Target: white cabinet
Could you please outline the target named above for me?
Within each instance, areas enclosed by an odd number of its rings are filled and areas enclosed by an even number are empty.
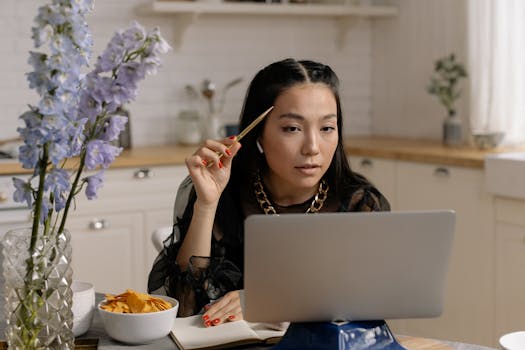
[[[505,198],[496,198],[495,202],[496,214],[496,328],[496,337],[512,331],[521,331],[525,329],[525,235],[525,201]]]
[[[98,199],[89,201],[81,194],[78,198],[75,211],[71,211],[66,226],[72,234],[74,279],[85,280],[93,283],[97,291],[117,293],[129,288],[145,291],[147,287],[147,277],[156,254],[151,241],[151,234],[155,228],[171,225],[173,218],[173,206],[177,189],[180,183],[188,174],[185,166],[150,167],[139,169],[126,168],[106,171],[104,185],[98,194]]]
[[[396,161],[378,158],[357,156],[350,156],[348,157],[352,170],[364,176],[375,185],[378,189],[387,199],[391,205],[392,209],[396,209]]]
[[[109,214],[102,214],[90,216],[75,216],[69,220],[68,228],[72,234],[72,246],[73,252],[72,265],[75,279],[93,283],[97,291],[112,293],[121,293],[127,288],[132,288],[137,290],[144,291],[144,260],[142,236],[142,218],[139,212],[133,213]]]
[[[477,169],[376,158],[359,157],[350,155],[351,168],[369,178],[389,200],[394,210],[452,209],[456,211],[456,228],[446,292],[444,312],[441,317],[433,319],[415,319],[391,321],[394,331],[403,334],[440,339],[454,340],[491,346],[496,345],[495,316],[495,292],[494,213],[493,198],[484,190],[484,173],[482,169]],[[525,242],[521,248],[524,256],[520,258],[525,264]],[[525,292],[525,277],[521,291]],[[525,310],[525,297],[523,297],[523,306]],[[508,310],[503,310],[499,313],[505,314]],[[511,284],[510,277],[506,284]],[[522,233],[525,237],[525,228]]]
[[[441,166],[398,161],[397,166],[397,204],[399,210],[444,209],[452,209],[456,211],[456,228],[447,284],[444,313],[441,317],[434,319],[410,320],[406,321],[406,330],[408,334],[427,337],[460,341],[478,344],[491,345],[495,344],[494,331],[494,226],[492,197],[484,191],[484,175],[482,170],[448,166]]]

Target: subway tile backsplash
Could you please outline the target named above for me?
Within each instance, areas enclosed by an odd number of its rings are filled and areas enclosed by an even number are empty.
[[[343,102],[346,134],[361,134],[370,132],[371,94],[371,23],[365,20],[357,20],[346,34],[344,48],[336,47],[337,26],[333,19],[321,17],[210,15],[199,16],[185,31],[181,45],[175,48],[176,28],[176,16],[139,15],[135,8],[151,0],[95,0],[95,9],[88,17],[88,22],[94,38],[94,59],[101,52],[116,29],[122,28],[135,19],[147,27],[159,26],[163,35],[174,48],[169,54],[164,56],[163,66],[156,76],[151,76],[141,83],[137,100],[130,105],[132,138],[133,146],[176,143],[177,114],[180,110],[197,107],[204,111],[204,104],[191,103],[183,88],[187,84],[198,86],[204,78],[210,79],[220,87],[236,77],[244,77],[243,82],[231,89],[228,93],[223,115],[223,122],[233,122],[237,119],[249,81],[260,68],[276,60],[287,57],[313,59],[327,63],[337,72],[341,80],[341,98]],[[45,2],[41,0],[2,0],[0,15],[0,39],[2,43],[0,47],[0,126],[0,139],[17,136],[16,128],[19,123],[18,117],[26,108],[26,104],[36,104],[39,98],[34,91],[29,90],[25,75],[31,67],[27,64],[28,51],[32,48],[30,29],[38,7]]]

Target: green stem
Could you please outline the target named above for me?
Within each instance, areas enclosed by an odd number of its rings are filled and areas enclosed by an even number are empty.
[[[35,211],[33,219],[31,238],[30,245],[29,249],[30,257],[33,255],[38,235],[40,217],[42,201],[43,201],[44,191],[45,177],[47,169],[48,155],[47,145],[44,145],[42,158],[39,163],[39,182],[37,192],[37,196],[35,202]]]
[[[64,230],[68,213],[70,207],[74,197],[76,194],[76,189],[80,180],[81,176],[85,163],[86,154],[86,150],[83,150],[80,157],[80,162],[73,182],[65,205],[60,224],[57,234],[61,233]]]

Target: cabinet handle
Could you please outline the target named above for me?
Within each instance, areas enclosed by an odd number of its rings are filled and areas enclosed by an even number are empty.
[[[440,177],[448,177],[450,176],[450,172],[447,168],[441,167],[439,167],[434,170],[434,175]]]
[[[89,227],[92,230],[102,230],[110,227],[109,221],[108,221],[105,219],[94,219],[90,222]]]
[[[151,177],[152,175],[152,173],[150,169],[146,168],[142,168],[134,172],[133,177],[137,179],[146,179]]]
[[[365,158],[361,160],[360,165],[361,167],[366,168],[372,168],[373,166],[373,162],[372,160],[368,158]]]
[[[6,202],[8,198],[7,193],[3,192],[0,192],[0,203]]]

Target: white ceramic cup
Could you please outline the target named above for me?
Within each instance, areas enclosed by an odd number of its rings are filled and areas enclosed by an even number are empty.
[[[503,349],[508,350],[517,350],[524,349],[525,347],[525,331],[516,331],[518,332],[514,332],[503,335],[499,340],[499,342]]]
[[[73,281],[72,285],[73,297],[73,305],[72,309],[73,313],[73,332],[75,337],[79,336],[87,332],[92,323],[95,307],[95,292],[93,284],[79,281]]]

